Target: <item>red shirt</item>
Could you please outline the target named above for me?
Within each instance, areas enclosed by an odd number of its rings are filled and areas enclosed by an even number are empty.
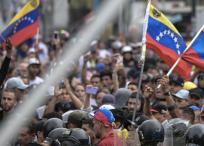
[[[107,132],[107,136],[106,134],[103,138],[102,137],[97,145],[98,146],[126,146],[126,143],[121,140],[116,133],[113,133],[112,129],[108,134]]]

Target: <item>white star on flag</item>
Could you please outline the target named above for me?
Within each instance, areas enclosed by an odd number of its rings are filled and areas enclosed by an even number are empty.
[[[163,37],[163,33],[161,31],[159,35],[161,37]]]
[[[171,37],[173,38],[174,37],[174,33],[171,33]]]
[[[175,36],[174,41],[176,44],[178,40]]]
[[[178,50],[180,46],[177,42],[176,47]]]
[[[160,37],[158,35],[156,38],[157,41],[160,41]]]

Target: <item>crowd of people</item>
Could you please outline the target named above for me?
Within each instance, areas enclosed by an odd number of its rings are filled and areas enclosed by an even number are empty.
[[[170,146],[180,146],[188,144],[192,144],[201,146],[204,145],[204,108],[203,104],[204,90],[204,72],[197,69],[192,71],[191,80],[186,81],[179,75],[174,73],[168,77],[166,74],[169,68],[157,55],[150,50],[147,50],[141,89],[138,88],[138,82],[140,78],[141,67],[143,62],[140,61],[141,43],[134,43],[130,42],[124,37],[110,37],[107,41],[95,40],[90,44],[90,51],[84,54],[71,66],[67,66],[67,76],[48,92],[48,100],[33,112],[33,116],[21,127],[18,135],[9,143],[13,146],[28,146],[32,145],[45,146],[124,146],[153,146],[157,145]],[[57,57],[63,54],[63,49],[65,42],[78,43],[77,39],[72,37],[66,30],[55,31],[48,42],[45,42],[42,37],[32,43],[26,42],[15,48],[13,47],[11,42],[8,39],[5,46],[1,46],[1,57],[2,63],[0,71],[1,101],[0,122],[5,121],[10,114],[15,112],[16,107],[20,106],[25,100],[29,98],[30,91],[43,83],[44,81],[43,77],[50,73],[56,65]]]

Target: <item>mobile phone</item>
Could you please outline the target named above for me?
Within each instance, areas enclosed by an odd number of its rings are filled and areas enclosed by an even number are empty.
[[[86,88],[86,93],[94,95],[97,93],[98,89],[97,87],[89,86],[87,87]]]

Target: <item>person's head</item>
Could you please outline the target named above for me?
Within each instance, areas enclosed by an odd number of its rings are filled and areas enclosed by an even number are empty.
[[[189,95],[190,103],[196,103],[200,105],[201,103],[202,105],[202,99],[204,95],[204,91],[203,93],[202,89],[198,88],[194,88],[194,89],[189,90]]]
[[[202,124],[194,124],[196,125],[192,125],[188,130],[185,137],[186,145],[187,146],[202,146],[204,143],[204,125]]]
[[[171,75],[169,78],[169,83],[171,87],[171,92],[174,93],[178,92],[179,90],[183,88],[184,81],[183,78],[179,77],[181,76],[175,75]]]
[[[86,95],[84,85],[80,84],[78,84],[75,86],[75,90],[74,91],[77,97],[81,99],[84,99]]]
[[[199,116],[199,123],[204,124],[204,106],[202,106]]]
[[[1,101],[1,106],[3,110],[4,111],[8,112],[12,110],[16,105],[17,103],[17,99],[15,93],[16,92],[12,89],[4,89],[2,94]]]
[[[173,94],[174,99],[176,103],[179,108],[184,108],[185,107],[189,104],[188,99],[189,95],[189,91],[184,89],[179,90],[176,94]]]
[[[105,71],[101,73],[100,78],[101,76],[102,86],[108,88],[112,86],[112,81],[113,83],[112,78],[112,73],[109,71]]]
[[[132,59],[132,47],[130,46],[124,46],[121,51],[122,51],[122,53],[124,60],[128,60],[127,61],[131,59]]]
[[[139,137],[140,142],[142,146],[155,145],[156,145],[158,144],[156,143],[163,142],[164,138],[164,129],[160,122],[156,120],[147,120],[145,121],[139,126],[137,130]]]
[[[84,113],[80,111],[74,111],[70,113],[67,119],[66,128],[81,128],[82,126],[82,121],[84,117]]]
[[[195,117],[194,123],[199,123],[200,113],[201,109],[195,105],[193,105],[188,108],[190,108],[194,111]]]
[[[92,75],[91,79],[90,80],[92,85],[99,88],[101,87],[101,79],[99,75]]]
[[[6,81],[5,86],[4,88],[7,89],[13,89],[15,92],[17,100],[18,101],[22,100],[22,98],[25,94],[29,86],[30,85],[25,84],[22,80],[21,78],[16,77],[12,77],[10,78]]]
[[[45,139],[48,135],[49,133],[49,132],[53,130],[54,129],[58,128],[62,128],[63,126],[63,121],[61,119],[55,118],[51,118],[47,120],[43,125],[43,135]]]
[[[137,92],[135,92],[131,94],[128,99],[127,103],[127,107],[130,112],[133,112],[136,105],[136,111],[138,112],[142,112],[144,101],[144,99],[141,94],[139,94],[139,98],[137,100]]]
[[[31,125],[26,125],[21,127],[20,130],[18,137],[18,144],[20,144],[22,146],[27,146],[28,144],[33,142],[35,137],[35,131],[34,126],[30,124]]]
[[[120,41],[117,40],[115,41],[111,44],[112,53],[120,53],[120,51],[123,45]]]
[[[39,73],[40,71],[40,61],[36,58],[30,58],[28,62],[29,66],[28,65],[29,76],[32,78],[36,77]]]
[[[73,128],[69,129],[63,128],[56,128],[50,132],[48,136],[47,141],[50,145],[51,146],[90,146],[91,144],[90,136],[82,129],[80,128]]]
[[[164,104],[158,103],[154,105],[153,105],[150,111],[151,111],[152,115],[159,121],[161,122],[165,121],[168,117],[168,112],[167,108]]]
[[[56,97],[61,101],[71,101],[71,100],[70,96],[65,87],[64,82],[61,82],[59,85],[59,86],[58,94],[54,95],[59,97]]]
[[[26,80],[28,77],[28,72],[27,67],[28,69],[28,63],[26,62],[23,62],[19,63],[17,70],[18,71],[18,75],[23,79],[25,78]]]
[[[194,109],[192,109],[188,107],[187,107],[183,109],[182,112],[181,118],[185,120],[191,121],[189,122],[193,124],[195,120],[195,114],[193,110]]]
[[[127,104],[127,103],[130,96],[132,94],[131,91],[127,90],[129,89],[124,88],[120,88],[115,92],[114,97],[115,95],[115,107],[118,108],[122,108],[128,105]]]
[[[103,108],[104,109],[100,109],[95,112],[94,119],[93,118],[94,127],[93,127],[97,138],[101,138],[105,135],[103,134],[106,134],[112,130],[114,121],[115,121],[115,119],[111,111],[107,109]]]
[[[128,90],[130,90],[133,94],[133,92],[137,92],[137,86],[136,82],[132,81],[133,82],[128,83]]]
[[[111,94],[107,94],[102,97],[102,102],[101,100],[102,105],[107,104],[109,104],[114,105],[115,103],[115,97]]]
[[[99,90],[96,95],[96,102],[98,107],[100,107],[102,104],[102,98],[107,94],[105,92],[101,90],[102,91]]]
[[[82,120],[82,128],[85,132],[86,130],[86,133],[90,136],[92,144],[94,144],[96,139],[95,134],[93,127],[93,119],[89,118],[86,118]]]
[[[198,78],[198,87],[200,88],[204,88],[204,72],[203,72],[199,74],[197,80]]]

